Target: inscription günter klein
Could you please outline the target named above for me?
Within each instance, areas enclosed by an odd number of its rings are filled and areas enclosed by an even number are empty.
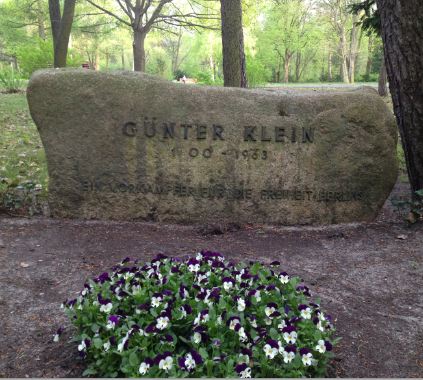
[[[205,140],[209,138],[215,141],[225,141],[225,130],[223,126],[215,124],[210,125],[189,123],[180,124],[173,122],[159,122],[156,117],[151,117],[145,116],[143,122],[139,123],[131,121],[126,122],[122,128],[122,134],[128,137],[144,136],[147,138],[161,138],[164,140],[170,139],[189,140]],[[243,126],[242,134],[239,139],[245,142],[270,142],[283,143],[287,142],[294,143],[314,143],[314,127],[298,127],[294,126],[290,127],[277,126],[273,127],[263,126]]]

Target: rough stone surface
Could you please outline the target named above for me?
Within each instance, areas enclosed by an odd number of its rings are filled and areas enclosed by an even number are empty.
[[[156,220],[160,221],[193,222],[221,221],[243,223],[250,222],[282,224],[325,224],[373,220],[393,187],[397,176],[395,121],[391,113],[373,89],[364,89],[348,92],[327,93],[306,92],[285,94],[272,92],[196,86],[173,83],[146,75],[125,72],[115,73],[100,73],[87,70],[49,70],[37,72],[31,79],[28,89],[29,106],[45,147],[50,178],[49,199],[52,215],[59,217]]]

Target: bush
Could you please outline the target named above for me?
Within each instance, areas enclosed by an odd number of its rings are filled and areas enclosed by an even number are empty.
[[[87,359],[88,367],[84,374],[105,377],[125,376],[130,377],[288,377],[323,376],[331,356],[333,328],[330,317],[325,315],[318,304],[310,302],[310,290],[295,277],[290,277],[284,272],[275,272],[278,263],[274,261],[272,270],[259,263],[237,264],[226,261],[220,253],[202,252],[195,257],[183,260],[159,255],[149,263],[142,265],[127,258],[109,272],[87,282],[77,299],[65,301],[64,306],[70,319],[77,329],[78,352]]]
[[[20,73],[16,71],[12,68],[5,68],[7,69],[0,70],[0,83],[1,85],[7,93],[16,93],[22,90],[22,89],[24,85],[24,81],[21,77]]]

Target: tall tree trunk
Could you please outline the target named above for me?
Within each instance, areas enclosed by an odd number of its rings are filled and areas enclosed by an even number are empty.
[[[301,52],[297,52],[296,57],[295,72],[295,76],[296,82],[299,82],[301,74]]]
[[[122,49],[121,52],[121,67],[123,71],[125,68],[125,58],[124,49]]]
[[[357,25],[358,14],[353,14],[351,34],[350,45],[350,46],[348,58],[349,65],[348,70],[348,78],[350,83],[354,83],[355,81],[355,65],[358,49],[358,41],[359,43],[358,35],[359,29]]]
[[[333,80],[332,65],[332,52],[329,52],[328,57],[328,81],[332,81]]]
[[[61,15],[59,0],[49,0],[49,11],[51,20],[54,48],[54,67],[65,67],[71,30],[74,16],[75,6],[76,0],[65,0],[63,10],[63,14]]]
[[[388,95],[387,84],[387,72],[384,57],[382,57],[382,60],[379,74],[378,85],[378,92],[380,96],[384,97]]]
[[[412,193],[423,188],[423,61],[423,8],[421,0],[377,0],[377,5],[380,12],[385,58],[390,89],[393,101],[394,109],[401,136]]]
[[[134,66],[134,71],[145,72],[146,66],[145,42],[146,35],[143,31],[139,30],[134,30],[133,52]]]
[[[41,0],[37,0],[37,10],[36,8],[37,16],[38,32],[38,36],[43,40],[45,40],[46,39],[46,35],[44,21],[44,13],[43,9],[42,2]]]
[[[366,66],[366,72],[365,74],[366,80],[369,80],[372,68],[373,62],[373,51],[374,37],[372,33],[369,37],[368,46],[368,54]]]
[[[244,42],[242,24],[242,15],[241,0],[221,0],[221,21],[222,39],[223,61],[224,86],[229,87],[247,87],[246,66],[244,48]]]
[[[341,65],[340,69],[341,77],[341,78],[344,83],[349,83],[348,69],[348,65],[347,60],[348,59],[347,54],[347,45],[345,33],[344,29],[343,27],[341,31],[340,44]]]
[[[288,83],[289,81],[289,76],[290,62],[292,57],[292,53],[291,53],[286,49],[285,53],[284,62],[284,83]]]

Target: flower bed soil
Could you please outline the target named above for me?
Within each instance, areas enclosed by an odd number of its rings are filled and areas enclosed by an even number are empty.
[[[0,218],[0,313],[2,320],[0,334],[0,377],[81,377],[85,364],[78,358],[77,345],[70,342],[70,326],[60,306],[61,302],[76,295],[82,287],[85,279],[99,274],[127,256],[149,260],[159,253],[175,256],[192,254],[202,249],[216,250],[235,260],[261,260],[267,263],[278,259],[289,274],[301,276],[314,295],[320,296],[322,307],[334,317],[338,335],[343,339],[335,349],[336,358],[332,363],[329,375],[333,377],[423,377],[423,225],[409,227],[398,217],[388,201],[379,219],[374,223],[319,228],[305,227],[266,227],[252,224],[244,226],[180,226],[151,223],[110,222]],[[56,330],[61,324],[67,328],[57,344],[52,340]],[[393,195],[407,194],[407,185],[398,185]]]

